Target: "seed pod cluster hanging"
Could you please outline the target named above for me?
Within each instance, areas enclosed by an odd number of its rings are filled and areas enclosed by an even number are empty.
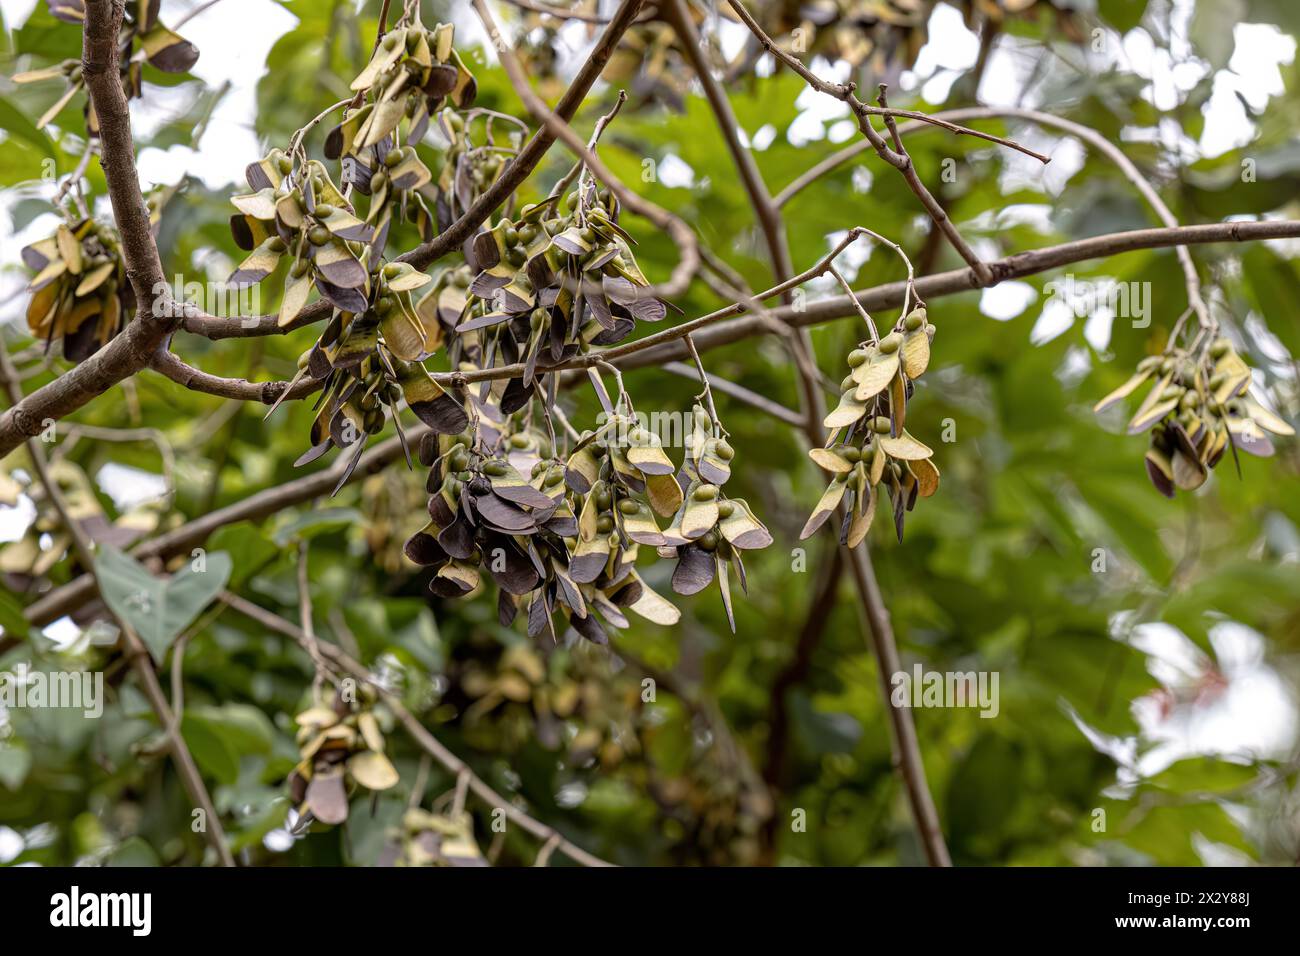
[[[120,37],[119,58],[122,87],[130,99],[141,96],[143,88],[143,61],[167,73],[187,73],[197,61],[200,52],[192,43],[162,24],[158,19],[160,0],[138,0],[127,4]],[[65,83],[65,90],[37,121],[37,128],[44,128],[85,85],[81,60],[69,59],[53,66],[17,74],[11,79],[20,84],[59,78]],[[86,13],[82,0],[47,0],[47,7],[55,18],[80,27],[85,23]],[[99,136],[99,123],[88,95],[84,107],[87,134],[93,138]]]
[[[687,595],[698,593],[716,580],[727,617],[734,633],[735,623],[730,587],[730,575],[734,573],[743,590],[747,591],[747,578],[741,551],[766,548],[773,541],[771,535],[745,500],[727,498],[722,487],[731,476],[735,450],[721,433],[721,427],[700,404],[693,408],[693,431],[682,466],[674,481],[680,490],[681,502],[664,534],[665,542],[659,549],[660,556],[676,557],[678,562],[672,578],[672,588],[676,593]]]
[[[385,740],[378,718],[373,711],[374,691],[363,684],[359,701],[349,703],[340,692],[329,705],[318,704],[294,718],[299,728],[297,740],[300,750],[300,761],[289,776],[291,798],[301,814],[321,823],[335,825],[346,821],[349,808],[349,793],[360,787],[373,793],[389,789],[398,783],[400,777],[385,753]]]
[[[637,321],[657,322],[666,316],[666,304],[646,291],[650,284],[638,266],[631,248],[635,241],[618,223],[618,200],[585,178],[572,192],[525,206],[516,220],[504,219],[476,236],[467,254],[467,268],[445,271],[416,305],[426,325],[438,320],[451,336],[450,359],[471,369],[523,363],[523,374],[510,380],[501,405],[508,415],[532,397],[538,371],[571,358],[588,347],[616,344],[630,334]]]
[[[1177,489],[1190,491],[1200,487],[1230,447],[1261,457],[1272,456],[1274,448],[1265,431],[1281,436],[1294,436],[1294,428],[1251,395],[1252,373],[1228,339],[1220,336],[1189,348],[1171,345],[1163,354],[1145,357],[1130,378],[1095,405],[1094,411],[1099,413],[1134,393],[1149,381],[1153,383],[1127,426],[1129,435],[1151,430],[1150,445],[1145,456],[1146,471],[1154,487],[1165,497],[1173,498]]]
[[[313,289],[334,308],[316,344],[302,356],[296,382],[306,374],[323,383],[307,451],[297,462],[304,465],[336,447],[354,449],[340,486],[361,456],[365,435],[381,432],[395,403],[404,399],[414,413],[437,432],[458,433],[469,423],[461,402],[439,386],[421,363],[443,346],[443,330],[436,321],[423,321],[412,293],[431,283],[428,276],[403,262],[384,262],[385,245],[395,222],[411,222],[426,241],[435,233],[434,218],[420,192],[433,178],[416,151],[434,114],[446,104],[467,108],[475,96],[476,82],[452,47],[455,32],[448,23],[429,30],[405,16],[378,45],[368,65],[350,84],[357,96],[325,139],[325,158],[340,162],[341,182],[337,185],[323,162],[308,157],[301,142],[309,126],[296,135],[287,150],[275,149],[245,170],[250,192],[231,198],[238,212],[230,218],[236,243],[249,253],[228,281],[238,287],[262,282],[288,260],[278,322],[289,326],[306,308]],[[449,131],[465,124],[444,108],[439,123]],[[364,219],[352,202],[353,192],[369,197]]]
[[[810,458],[834,476],[800,534],[803,539],[815,533],[842,502],[847,505],[839,540],[849,547],[856,547],[865,537],[873,521],[878,503],[877,486],[883,483],[890,496],[897,537],[902,541],[905,515],[913,508],[918,497],[928,497],[937,491],[940,475],[932,460],[933,451],[905,430],[907,404],[913,392],[913,382],[926,371],[935,330],[923,305],[919,305],[877,342],[865,343],[848,355],[849,375],[841,382],[842,400],[823,422],[831,432],[824,447],[810,450]]]
[[[135,296],[127,277],[116,230],[88,218],[59,225],[54,234],[22,249],[24,264],[36,273],[27,290],[33,294],[27,309],[28,327],[34,337],[45,341],[47,349],[57,340],[62,343],[63,358],[75,362],[83,361],[117,335],[136,310]]]
[[[646,496],[646,479],[656,475],[671,481],[672,464],[659,448],[662,464],[646,464],[649,474],[629,462],[616,438],[622,419],[582,438],[567,463],[555,457],[551,439],[509,420],[502,425],[481,414],[472,428],[457,436],[429,436],[421,445],[421,459],[432,466],[428,480],[430,521],[407,542],[406,554],[414,563],[438,568],[428,587],[436,597],[458,597],[478,589],[485,574],[499,586],[498,617],[508,627],[522,610],[529,635],[559,637],[555,617],[593,643],[608,643],[607,627],[627,628],[626,607],[657,624],[675,623],[679,611],[646,585],[634,567],[641,543],[654,546],[664,543]],[[620,472],[610,462],[620,460]]]

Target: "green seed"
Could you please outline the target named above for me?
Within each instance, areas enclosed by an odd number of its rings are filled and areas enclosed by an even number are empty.
[[[311,228],[308,233],[308,239],[314,246],[321,246],[329,242],[331,235],[329,231],[325,226],[317,225]]]
[[[698,502],[704,502],[713,500],[717,497],[719,489],[716,485],[706,483],[697,487],[693,493],[694,500]]]
[[[718,535],[713,531],[708,531],[696,539],[695,543],[698,547],[707,552],[714,552],[718,546],[719,540]]]
[[[618,508],[623,514],[628,516],[636,514],[640,511],[640,506],[634,501],[630,499],[621,499],[618,504]]]
[[[598,534],[608,534],[612,531],[614,526],[612,518],[606,515],[603,515],[598,518],[596,526]]]
[[[923,327],[926,323],[926,310],[923,308],[916,308],[908,315],[904,321],[904,328],[909,331],[915,331]]]
[[[715,449],[718,457],[725,461],[729,461],[733,459],[735,455],[735,451],[733,447],[724,440],[719,440]]]
[[[719,517],[723,519],[730,517],[734,513],[735,507],[734,502],[727,500],[719,501],[718,508]]]
[[[866,362],[869,356],[867,350],[858,348],[850,352],[848,356],[848,363],[850,367],[855,368]]]
[[[892,427],[890,418],[882,416],[878,416],[873,419],[872,426],[872,430],[878,434],[886,434],[890,432]]]
[[[404,158],[404,148],[398,147],[385,155],[384,160],[384,165],[391,169],[401,163]]]
[[[901,344],[901,337],[898,333],[892,332],[880,340],[879,347],[880,351],[884,354],[891,354],[897,351]]]
[[[403,270],[399,264],[395,263],[389,263],[384,266],[382,271],[385,278],[391,279],[396,277],[401,274]]]
[[[315,208],[314,215],[317,219],[327,219],[336,211],[332,205],[325,203],[318,203]]]

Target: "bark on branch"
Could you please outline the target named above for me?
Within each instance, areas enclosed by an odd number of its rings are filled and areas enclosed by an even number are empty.
[[[137,316],[120,335],[80,365],[24,398],[0,416],[0,458],[8,455],[26,438],[40,434],[47,421],[62,418],[148,365],[164,338],[180,323],[181,315],[172,308],[136,171],[129,110],[118,67],[118,38],[124,10],[123,0],[86,0],[86,23],[83,41],[83,72],[100,127],[101,160],[120,237],[125,267],[137,300]]]

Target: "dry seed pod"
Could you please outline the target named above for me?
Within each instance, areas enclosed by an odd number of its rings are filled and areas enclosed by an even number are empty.
[[[349,793],[359,787],[372,791],[382,791],[395,786],[399,780],[397,772],[384,752],[385,743],[379,720],[371,709],[374,692],[363,692],[361,702],[349,703],[339,694],[329,706],[318,704],[296,716],[301,760],[289,776],[290,795],[304,817],[329,825],[335,825],[347,821]]]
[[[603,769],[617,766],[629,750],[635,750],[639,684],[615,673],[607,655],[584,653],[585,647],[540,649],[530,644],[485,642],[463,648],[448,668],[449,684],[471,701],[462,709],[460,725],[469,746],[512,751],[539,744],[549,750],[565,752],[572,766],[580,766],[597,757]]]
[[[448,866],[457,867],[490,865],[485,859],[474,838],[472,816],[463,812],[457,816],[430,813],[419,808],[410,808],[403,815],[401,827],[388,833],[388,842],[378,861],[378,866],[417,867]]]
[[[693,431],[687,443],[687,454],[674,482],[680,490],[679,504],[664,535],[665,543],[659,553],[666,557],[676,556],[678,562],[672,578],[673,591],[686,595],[698,593],[716,580],[730,627],[736,631],[730,587],[731,574],[735,574],[743,590],[747,590],[747,579],[741,551],[765,548],[772,543],[772,536],[744,499],[728,499],[721,488],[731,476],[735,451],[702,405],[693,408]]]
[[[48,349],[55,340],[61,340],[64,358],[74,362],[82,362],[118,334],[135,311],[135,297],[127,277],[116,231],[90,218],[60,225],[54,235],[25,247],[21,252],[25,265],[36,273],[27,289],[33,294],[27,310],[28,326],[33,336],[46,342]]]
[[[120,40],[119,64],[122,86],[129,98],[139,97],[142,92],[142,62],[136,58],[137,44],[144,61],[167,73],[186,73],[197,63],[199,51],[192,43],[164,26],[157,20],[159,5],[156,1],[126,5]],[[11,79],[18,84],[62,77],[66,84],[65,91],[37,122],[37,128],[44,128],[84,85],[80,60],[68,60],[58,65],[17,74]],[[84,26],[86,15],[83,0],[46,0],[49,11],[55,18],[79,27]],[[88,96],[84,108],[88,135],[98,137],[99,125]]]
[[[417,303],[417,310],[428,322],[437,319],[453,334],[450,347],[453,362],[467,361],[480,368],[519,363],[525,367],[514,397],[521,404],[531,396],[538,372],[571,358],[586,347],[614,344],[629,335],[637,321],[658,321],[666,315],[665,303],[640,291],[650,286],[631,253],[631,239],[617,223],[617,200],[587,181],[565,197],[558,196],[524,207],[516,220],[503,220],[475,237],[467,256],[475,277],[465,286],[462,272],[447,274]]]
[[[607,627],[627,627],[626,607],[659,624],[675,623],[678,610],[646,586],[633,567],[640,545],[658,546],[664,542],[645,492],[646,482],[672,474],[655,476],[656,464],[642,462],[649,474],[631,463],[621,445],[628,421],[620,416],[578,443],[567,464],[555,459],[548,438],[519,427],[495,405],[475,399],[476,424],[460,435],[431,438],[422,445],[420,458],[433,466],[428,480],[430,522],[407,541],[406,554],[414,563],[438,567],[429,587],[433,596],[454,597],[473,592],[487,575],[499,586],[499,621],[508,626],[523,609],[529,635],[558,637],[555,614],[590,642],[608,643]]]
[[[1177,489],[1194,490],[1206,482],[1209,472],[1220,462],[1229,446],[1265,458],[1274,452],[1265,430],[1279,436],[1294,436],[1294,428],[1251,395],[1252,373],[1228,339],[1220,337],[1192,350],[1172,346],[1160,355],[1143,358],[1133,375],[1093,407],[1097,414],[1151,384],[1128,424],[1129,435],[1151,430],[1150,445],[1143,461],[1149,478],[1158,492],[1172,499]]]
[[[928,497],[938,491],[939,471],[932,461],[932,450],[904,429],[913,380],[927,369],[934,330],[923,305],[918,305],[878,342],[865,343],[848,355],[849,376],[844,380],[841,401],[823,422],[832,431],[825,447],[810,450],[810,459],[834,476],[801,532],[801,540],[813,535],[842,503],[847,506],[839,540],[848,547],[856,547],[865,537],[875,518],[879,496],[877,486],[883,483],[891,499],[896,532],[901,543],[906,512],[912,510],[918,497]]]

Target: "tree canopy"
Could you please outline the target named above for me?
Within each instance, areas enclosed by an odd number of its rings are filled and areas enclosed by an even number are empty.
[[[0,211],[4,215],[0,443],[0,863],[152,865],[512,865],[1209,864],[1294,861],[1300,565],[1296,290],[1300,287],[1297,8],[1277,0],[718,0],[140,2],[45,0],[0,7]]]

